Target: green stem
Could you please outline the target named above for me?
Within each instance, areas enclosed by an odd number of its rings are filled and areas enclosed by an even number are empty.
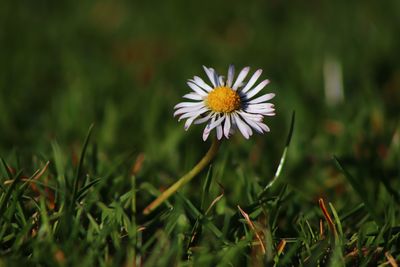
[[[166,190],[159,195],[153,202],[144,209],[143,214],[147,215],[153,211],[161,204],[173,194],[192,179],[202,170],[209,164],[218,152],[221,141],[214,138],[211,146],[205,155],[189,172],[184,175],[176,182]]]

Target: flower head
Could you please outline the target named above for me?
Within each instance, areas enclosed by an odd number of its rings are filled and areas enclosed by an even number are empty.
[[[181,102],[174,107],[175,111],[174,116],[179,115],[179,120],[186,119],[185,126],[185,131],[193,124],[207,123],[203,133],[203,140],[206,140],[213,129],[216,129],[217,138],[221,139],[224,135],[227,139],[237,128],[247,140],[254,132],[260,133],[269,132],[270,130],[267,125],[263,123],[264,116],[275,116],[274,104],[266,102],[273,98],[276,94],[270,93],[254,98],[270,81],[264,80],[260,83],[255,85],[262,72],[261,68],[256,71],[247,82],[243,82],[249,72],[250,68],[245,66],[241,71],[234,82],[234,67],[232,64],[229,68],[226,82],[223,76],[218,75],[216,71],[212,68],[203,67],[212,85],[210,85],[203,81],[200,77],[194,76],[194,78],[188,80],[187,84],[194,91],[182,96],[195,102]]]

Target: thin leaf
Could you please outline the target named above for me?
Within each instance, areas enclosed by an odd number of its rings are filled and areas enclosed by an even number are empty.
[[[377,215],[376,209],[368,197],[369,195],[362,184],[354,177],[353,177],[347,169],[340,163],[339,159],[335,156],[333,156],[333,159],[336,165],[339,170],[347,179],[351,185],[354,190],[358,195],[365,205],[367,209],[366,209],[372,217],[377,223],[381,225],[382,224],[382,220],[378,214]]]
[[[98,178],[88,183],[88,184],[81,188],[77,194],[76,201],[79,202],[85,197],[91,187],[92,187],[99,183],[102,179],[103,178]]]
[[[264,243],[264,242],[257,230],[254,224],[251,220],[248,214],[240,208],[239,204],[237,207],[242,215],[245,219],[247,223],[253,231],[255,235],[258,240],[262,250],[263,254],[267,253],[266,252],[266,249]]]
[[[181,199],[185,205],[191,216],[194,219],[199,218],[197,217],[203,218],[204,216],[191,202],[191,201],[178,192],[176,193],[177,197]],[[219,238],[222,238],[223,234],[222,233],[211,221],[206,219],[204,222],[205,226]]]
[[[200,209],[203,210],[205,210],[204,209],[206,198],[209,193],[212,179],[213,175],[212,168],[212,164],[211,164],[208,169],[207,175],[203,186],[203,190],[201,198],[201,204]]]
[[[12,183],[7,190],[7,191],[1,201],[0,206],[0,221],[2,217],[3,218],[4,218],[3,215],[4,212],[8,202],[11,196],[11,194],[15,188],[18,182],[21,178],[22,170],[20,170],[15,176],[15,177]],[[3,164],[5,164],[5,163],[2,158]]]
[[[94,125],[93,123],[89,128],[87,135],[84,142],[82,150],[80,156],[79,163],[77,168],[75,177],[74,182],[71,206],[72,204],[73,206],[77,199],[78,188],[79,186],[79,182],[81,175],[84,160],[87,148]]]
[[[295,121],[295,111],[293,111],[291,121],[289,132],[286,140],[286,144],[281,157],[280,162],[277,168],[274,176],[272,180],[267,184],[263,190],[259,195],[259,199],[263,197],[267,192],[268,189],[273,186],[280,176],[281,173],[286,160],[287,153],[292,137],[294,129]]]

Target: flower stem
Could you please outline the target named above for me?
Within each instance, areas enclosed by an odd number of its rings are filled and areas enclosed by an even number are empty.
[[[192,179],[202,170],[209,164],[218,152],[221,141],[216,138],[212,142],[211,146],[203,158],[188,172],[184,175],[176,182],[166,190],[159,195],[155,200],[144,209],[143,214],[147,215],[153,211],[161,204],[173,194]]]

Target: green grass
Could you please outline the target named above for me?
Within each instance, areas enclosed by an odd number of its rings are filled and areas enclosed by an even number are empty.
[[[0,266],[184,266],[394,266],[400,259],[400,129],[399,121],[400,89],[400,28],[400,6],[398,1],[351,3],[344,1],[327,2],[237,1],[200,2],[193,5],[181,0],[166,2],[87,0],[76,4],[68,1],[0,2],[0,9],[0,168]],[[232,62],[239,68],[247,65],[264,69],[263,77],[271,80],[265,91],[276,93],[277,116],[267,120],[271,133],[246,140],[239,135],[223,142],[214,162],[154,212],[146,216],[141,213],[152,200],[196,164],[211,144],[201,140],[202,127],[194,125],[186,133],[172,115],[174,106],[188,90],[184,82],[195,74],[203,77],[201,65],[212,66],[223,73]],[[343,76],[344,100],[330,106],[324,94],[324,66],[332,61],[339,64]]]

